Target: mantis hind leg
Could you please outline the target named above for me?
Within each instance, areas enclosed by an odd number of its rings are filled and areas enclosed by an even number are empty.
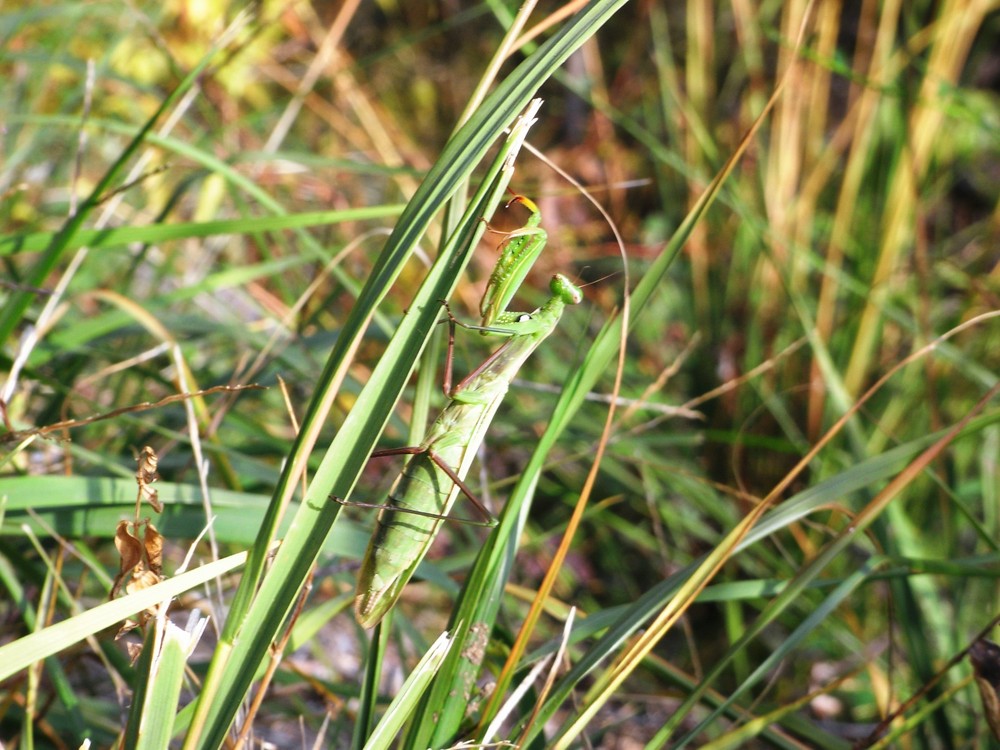
[[[375,451],[371,458],[379,458],[403,455],[413,455],[426,454],[449,478],[469,500],[481,515],[481,520],[460,518],[453,516],[416,510],[383,503],[369,503],[347,500],[333,495],[329,497],[340,505],[404,513],[477,526],[491,527],[496,525],[496,518],[491,514],[463,480],[431,449],[419,447],[405,447]]]

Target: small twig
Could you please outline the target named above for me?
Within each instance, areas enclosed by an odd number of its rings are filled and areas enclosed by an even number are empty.
[[[103,413],[84,418],[64,420],[53,424],[24,430],[10,431],[0,436],[0,443],[15,442],[34,435],[45,436],[52,432],[79,427],[95,422],[113,418],[128,413],[139,412],[164,406],[174,402],[209,395],[220,392],[229,392],[265,389],[265,386],[254,384],[232,386],[228,385],[217,386],[193,392],[172,394],[156,402],[144,402],[116,409]]]

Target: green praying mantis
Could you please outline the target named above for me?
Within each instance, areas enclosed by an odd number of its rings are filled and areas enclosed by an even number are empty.
[[[450,399],[418,447],[375,452],[374,456],[411,455],[377,517],[377,526],[368,545],[359,573],[355,601],[356,620],[364,627],[375,626],[393,606],[427,552],[439,528],[460,493],[465,495],[486,514],[464,481],[495,414],[518,370],[541,342],[553,332],[567,304],[578,304],[582,299],[582,290],[561,274],[550,281],[551,298],[533,313],[515,312],[506,309],[548,240],[537,205],[521,195],[507,203],[520,202],[532,213],[524,226],[509,234],[487,285],[480,307],[481,323],[476,327],[485,335],[505,336],[505,342],[452,390],[450,386],[454,317],[445,374],[445,390]]]

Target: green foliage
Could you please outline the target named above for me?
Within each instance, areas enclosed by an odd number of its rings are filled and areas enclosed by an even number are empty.
[[[218,747],[231,738],[334,747],[453,747],[468,741],[535,747],[709,747],[992,746],[965,650],[1000,617],[997,203],[996,15],[987,3],[889,4],[855,18],[837,2],[632,4],[594,0],[566,19],[532,14],[540,35],[521,38],[524,20],[496,1],[461,9],[426,3],[256,4],[254,16],[216,2],[21,4],[3,11],[0,320],[4,438],[0,466],[0,742],[25,747]],[[516,310],[540,305],[553,272],[594,283],[522,370],[491,427],[470,482],[498,511],[494,530],[451,523],[380,628],[367,633],[351,618],[354,578],[376,511],[340,506],[330,496],[377,503],[400,464],[367,460],[374,448],[414,444],[441,403],[441,299],[460,317],[475,318],[502,234],[523,224],[523,209],[503,210],[507,187],[538,201],[548,243],[519,286]],[[164,578],[106,602],[120,568],[116,526],[139,515],[164,535]],[[155,450],[161,482],[138,488],[134,458],[146,444]],[[490,341],[459,333],[458,371],[485,359]],[[169,599],[169,614],[116,641],[121,622]],[[504,135],[536,95],[545,98],[527,140]],[[209,617],[196,649],[199,627],[185,609]],[[146,644],[134,665],[124,644]]]

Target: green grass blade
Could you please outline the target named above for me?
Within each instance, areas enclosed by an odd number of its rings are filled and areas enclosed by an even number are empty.
[[[369,645],[369,654],[366,660],[364,678],[359,695],[357,717],[355,723],[352,748],[362,748],[370,736],[374,725],[383,665],[390,638],[392,617],[393,614],[391,610],[373,632]],[[353,605],[353,594],[350,601]]]
[[[81,229],[66,241],[65,251],[86,247],[97,250],[135,243],[153,243],[192,238],[202,238],[235,233],[275,231],[324,226],[346,222],[395,217],[402,211],[403,205],[387,205],[352,209],[296,213],[213,221],[114,227],[103,229]],[[26,252],[37,252],[51,246],[58,234],[46,232],[0,236],[0,256]]]
[[[192,622],[193,629],[183,630],[164,618],[150,621],[136,672],[136,681],[123,746],[140,750],[158,750],[169,746],[185,673],[186,662],[207,622],[196,618]]]
[[[136,489],[135,478],[28,476],[0,479],[0,491],[7,499],[8,512],[0,525],[0,536],[20,536],[24,527],[41,535],[52,530],[68,538],[113,538],[117,522],[134,510]],[[266,511],[269,499],[261,494],[215,489],[210,493],[215,516],[213,527],[219,540],[245,547],[252,544]],[[193,539],[203,531],[205,526],[204,508],[198,487],[161,481],[156,486],[165,511],[155,520],[157,528],[168,538]],[[371,531],[353,522],[341,522],[327,541],[325,549],[360,557]],[[98,565],[93,571],[110,581]]]
[[[87,637],[120,623],[132,615],[203,584],[241,565],[246,559],[246,553],[239,553],[208,564],[129,595],[96,606],[79,614],[0,647],[0,680],[10,677],[35,662],[69,648]]]
[[[442,633],[431,646],[411,673],[387,709],[384,715],[364,746],[364,750],[384,750],[391,746],[401,728],[418,709],[420,698],[436,675],[439,667],[454,643],[447,633]]]

